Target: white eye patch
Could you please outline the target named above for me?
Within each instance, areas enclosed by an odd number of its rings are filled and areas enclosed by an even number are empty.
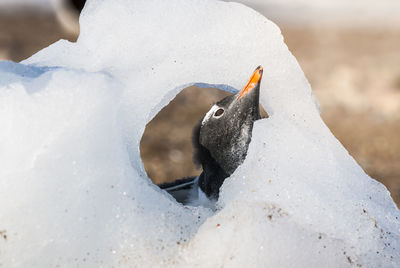
[[[211,108],[206,114],[203,119],[201,124],[204,125],[205,123],[206,122],[212,117],[216,110],[220,109],[220,107],[219,106],[215,104],[215,106],[214,104]]]

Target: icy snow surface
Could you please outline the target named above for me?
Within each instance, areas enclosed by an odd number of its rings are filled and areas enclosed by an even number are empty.
[[[256,12],[240,4],[202,0],[137,1],[119,0],[94,0],[88,2],[80,18],[81,34],[76,44],[61,40],[21,63],[0,62],[0,267],[105,266],[131,266],[270,267],[340,267],[344,266],[385,267],[398,267],[400,263],[400,214],[385,187],[365,174],[323,123],[309,85],[300,67],[285,45],[278,27]],[[261,101],[271,117],[256,122],[247,159],[223,185],[218,211],[214,213],[204,208],[183,207],[151,183],[144,170],[139,153],[139,143],[146,123],[182,89],[192,84],[211,85],[226,89],[241,88],[259,63],[264,67]]]

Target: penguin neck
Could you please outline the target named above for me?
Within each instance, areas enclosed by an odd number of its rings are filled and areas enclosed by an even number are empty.
[[[224,169],[219,165],[211,155],[207,149],[206,151],[207,156],[203,158],[202,167],[203,167],[203,171],[199,177],[199,186],[201,190],[205,193],[208,198],[217,200],[219,196],[219,190],[223,183],[226,178],[230,176],[230,175],[226,173]]]
[[[193,130],[193,134],[192,139],[194,151],[193,159],[195,163],[202,166],[203,171],[199,177],[198,184],[201,191],[210,199],[218,200],[219,194],[219,190],[223,183],[226,178],[230,176],[222,167],[212,156],[209,150],[200,144],[200,130],[203,119],[201,119],[196,125]]]

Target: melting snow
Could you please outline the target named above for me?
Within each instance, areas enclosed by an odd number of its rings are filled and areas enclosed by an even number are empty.
[[[74,266],[138,266],[265,267],[339,267],[343,266],[394,267],[400,264],[400,214],[385,187],[367,175],[334,137],[322,121],[309,84],[297,62],[284,43],[279,28],[257,12],[240,4],[204,0],[140,0],[136,1],[110,0],[93,0],[88,2],[80,18],[81,34],[77,42],[59,41],[19,64],[10,62],[0,62],[0,265],[25,267]],[[264,68],[260,101],[271,117],[256,122],[247,159],[224,184],[216,214],[202,207],[183,207],[149,181],[139,155],[139,143],[146,123],[182,89],[192,84],[209,85],[226,89],[241,88],[254,68],[261,64]]]

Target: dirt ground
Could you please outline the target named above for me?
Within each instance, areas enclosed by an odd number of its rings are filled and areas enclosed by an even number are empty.
[[[385,184],[390,191],[395,201],[400,205],[400,48],[400,32],[392,30],[360,30],[337,28],[301,28],[284,26],[282,30],[286,43],[301,65],[321,105],[323,119],[334,134],[369,175]],[[192,164],[191,129],[212,104],[227,94],[217,89],[202,90],[192,87],[184,90],[148,124],[141,143],[141,155],[148,175],[157,183],[195,174],[201,172]],[[0,13],[0,59],[19,61],[24,59],[61,38],[73,41],[77,37],[66,33],[54,17],[48,14],[15,14],[9,15]]]

